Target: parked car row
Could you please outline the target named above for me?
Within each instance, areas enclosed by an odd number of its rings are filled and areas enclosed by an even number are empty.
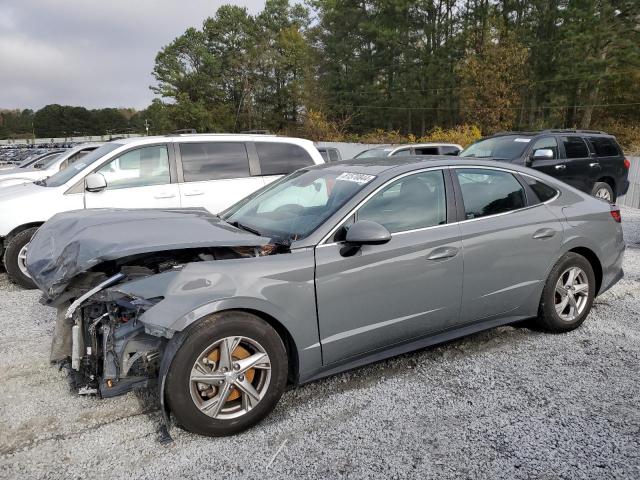
[[[15,166],[30,158],[46,153],[53,150],[61,150],[75,146],[75,144],[67,143],[48,143],[33,145],[28,144],[8,145],[0,145],[0,168],[7,166]]]

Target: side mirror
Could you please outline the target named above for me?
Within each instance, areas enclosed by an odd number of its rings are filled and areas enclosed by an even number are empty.
[[[549,149],[538,149],[533,152],[533,153],[531,157],[531,160],[544,160],[553,159],[554,155],[553,150]]]
[[[85,177],[85,187],[86,191],[93,192],[98,192],[104,190],[107,186],[107,182],[104,176],[100,173],[91,173]]]
[[[391,240],[391,234],[385,227],[375,222],[366,220],[362,220],[356,222],[350,226],[346,234],[345,239],[346,245],[340,250],[341,256],[352,256],[364,245],[377,245],[386,243]]]

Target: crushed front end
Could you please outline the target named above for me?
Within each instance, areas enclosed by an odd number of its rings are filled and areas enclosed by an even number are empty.
[[[80,394],[95,394],[105,397],[120,395],[134,389],[149,386],[157,377],[160,357],[167,339],[147,334],[139,316],[163,298],[137,299],[128,297],[108,288],[125,279],[125,274],[118,273],[89,290],[71,303],[66,302],[59,306],[51,353],[51,360],[67,367],[72,387]]]

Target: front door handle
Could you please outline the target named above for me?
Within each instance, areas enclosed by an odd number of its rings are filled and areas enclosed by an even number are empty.
[[[562,170],[566,169],[566,165],[562,164],[558,165],[556,165],[555,168],[557,170]]]
[[[156,195],[153,197],[156,199],[164,199],[175,198],[176,195],[173,193],[160,193]]]
[[[455,247],[442,247],[434,249],[428,256],[427,260],[438,260],[450,258],[455,256],[459,251],[459,249]]]
[[[541,239],[550,238],[554,236],[556,232],[553,229],[549,228],[543,228],[536,231],[533,236],[534,239]]]
[[[194,196],[203,195],[204,193],[204,191],[196,190],[192,190],[194,191],[190,191],[184,192],[185,197],[186,196]]]
[[[600,164],[598,163],[591,163],[588,165],[592,168],[600,168]]]

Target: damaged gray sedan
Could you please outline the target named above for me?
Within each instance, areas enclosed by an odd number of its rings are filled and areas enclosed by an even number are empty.
[[[44,294],[43,301],[59,310],[50,359],[68,365],[74,388],[80,393],[111,397],[157,382],[165,420],[172,414],[180,426],[199,434],[216,436],[236,433],[260,421],[275,407],[287,384],[299,384],[375,361],[500,325],[532,320],[541,328],[556,332],[573,330],[586,319],[595,297],[621,279],[624,247],[619,209],[538,172],[511,164],[444,158],[385,159],[363,162],[355,160],[300,170],[270,185],[217,216],[198,210],[87,210],[58,214],[40,228],[31,242],[27,257],[27,270]]]

